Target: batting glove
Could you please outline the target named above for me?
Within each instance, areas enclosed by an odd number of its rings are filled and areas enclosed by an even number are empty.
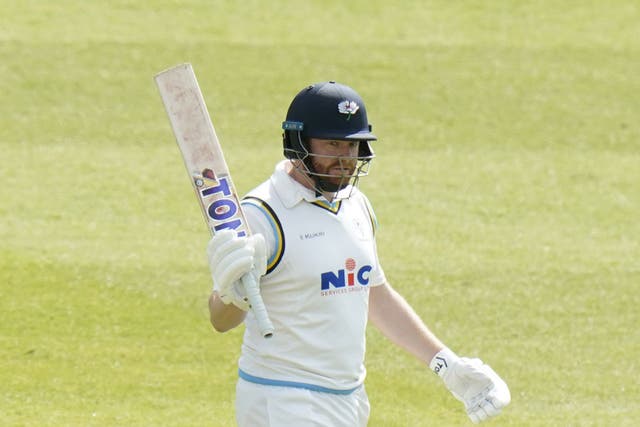
[[[266,247],[264,237],[260,234],[255,234],[248,237],[238,237],[236,232],[225,228],[215,233],[207,246],[207,254],[214,287],[223,303],[232,304],[247,312],[250,308],[241,279],[246,274],[252,274],[258,284],[260,277],[266,273]]]
[[[507,384],[496,374],[492,368],[476,358],[472,359],[459,357],[449,349],[445,348],[435,355],[430,364],[430,368],[444,381],[445,385],[455,398],[463,402],[468,415],[472,422],[476,424],[499,414],[503,408],[510,403],[511,396]]]

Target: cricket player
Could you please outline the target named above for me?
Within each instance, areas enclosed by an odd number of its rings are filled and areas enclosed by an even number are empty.
[[[376,138],[368,121],[364,101],[351,87],[331,81],[308,86],[297,94],[290,105],[283,126],[284,160],[277,164],[270,178],[247,194],[242,204],[253,234],[248,239],[228,230],[217,232],[208,245],[207,250],[214,286],[209,302],[211,324],[218,332],[225,332],[243,323],[246,327],[239,362],[239,376],[236,388],[236,420],[240,427],[367,426],[370,408],[364,385],[365,328],[369,321],[391,341],[412,354],[437,374],[451,393],[462,402],[471,421],[477,423],[496,415],[510,402],[510,392],[504,381],[482,360],[459,357],[430,331],[402,296],[389,284],[378,258],[375,240],[377,221],[368,199],[357,187],[358,180],[365,175],[374,156],[371,144]],[[260,292],[275,329],[273,337],[266,339],[260,334],[240,281],[245,274],[253,275],[260,282]]]

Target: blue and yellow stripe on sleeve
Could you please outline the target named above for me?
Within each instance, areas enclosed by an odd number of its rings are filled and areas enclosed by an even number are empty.
[[[276,268],[283,256],[285,248],[285,240],[282,226],[277,216],[271,207],[264,201],[256,197],[248,196],[243,198],[241,203],[244,208],[249,207],[257,208],[264,216],[267,220],[271,228],[275,242],[275,249],[273,253],[268,256],[267,263],[267,269],[266,274],[268,274]]]

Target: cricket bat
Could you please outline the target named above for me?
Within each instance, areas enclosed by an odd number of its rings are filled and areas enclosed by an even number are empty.
[[[250,231],[219,142],[191,64],[186,63],[178,65],[157,74],[154,78],[157,85],[177,142],[206,222],[212,234],[223,229],[234,229],[239,236],[248,236]],[[250,305],[262,335],[266,338],[272,337],[274,329],[259,292],[259,287],[252,275],[246,274],[242,280]]]

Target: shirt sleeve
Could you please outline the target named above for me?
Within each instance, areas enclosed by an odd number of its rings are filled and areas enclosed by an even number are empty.
[[[263,204],[259,203],[257,199],[244,199],[241,204],[251,231],[254,234],[262,234],[265,240],[267,255],[267,274],[277,265],[281,256],[283,241],[283,237],[281,228],[278,222],[273,215]]]

